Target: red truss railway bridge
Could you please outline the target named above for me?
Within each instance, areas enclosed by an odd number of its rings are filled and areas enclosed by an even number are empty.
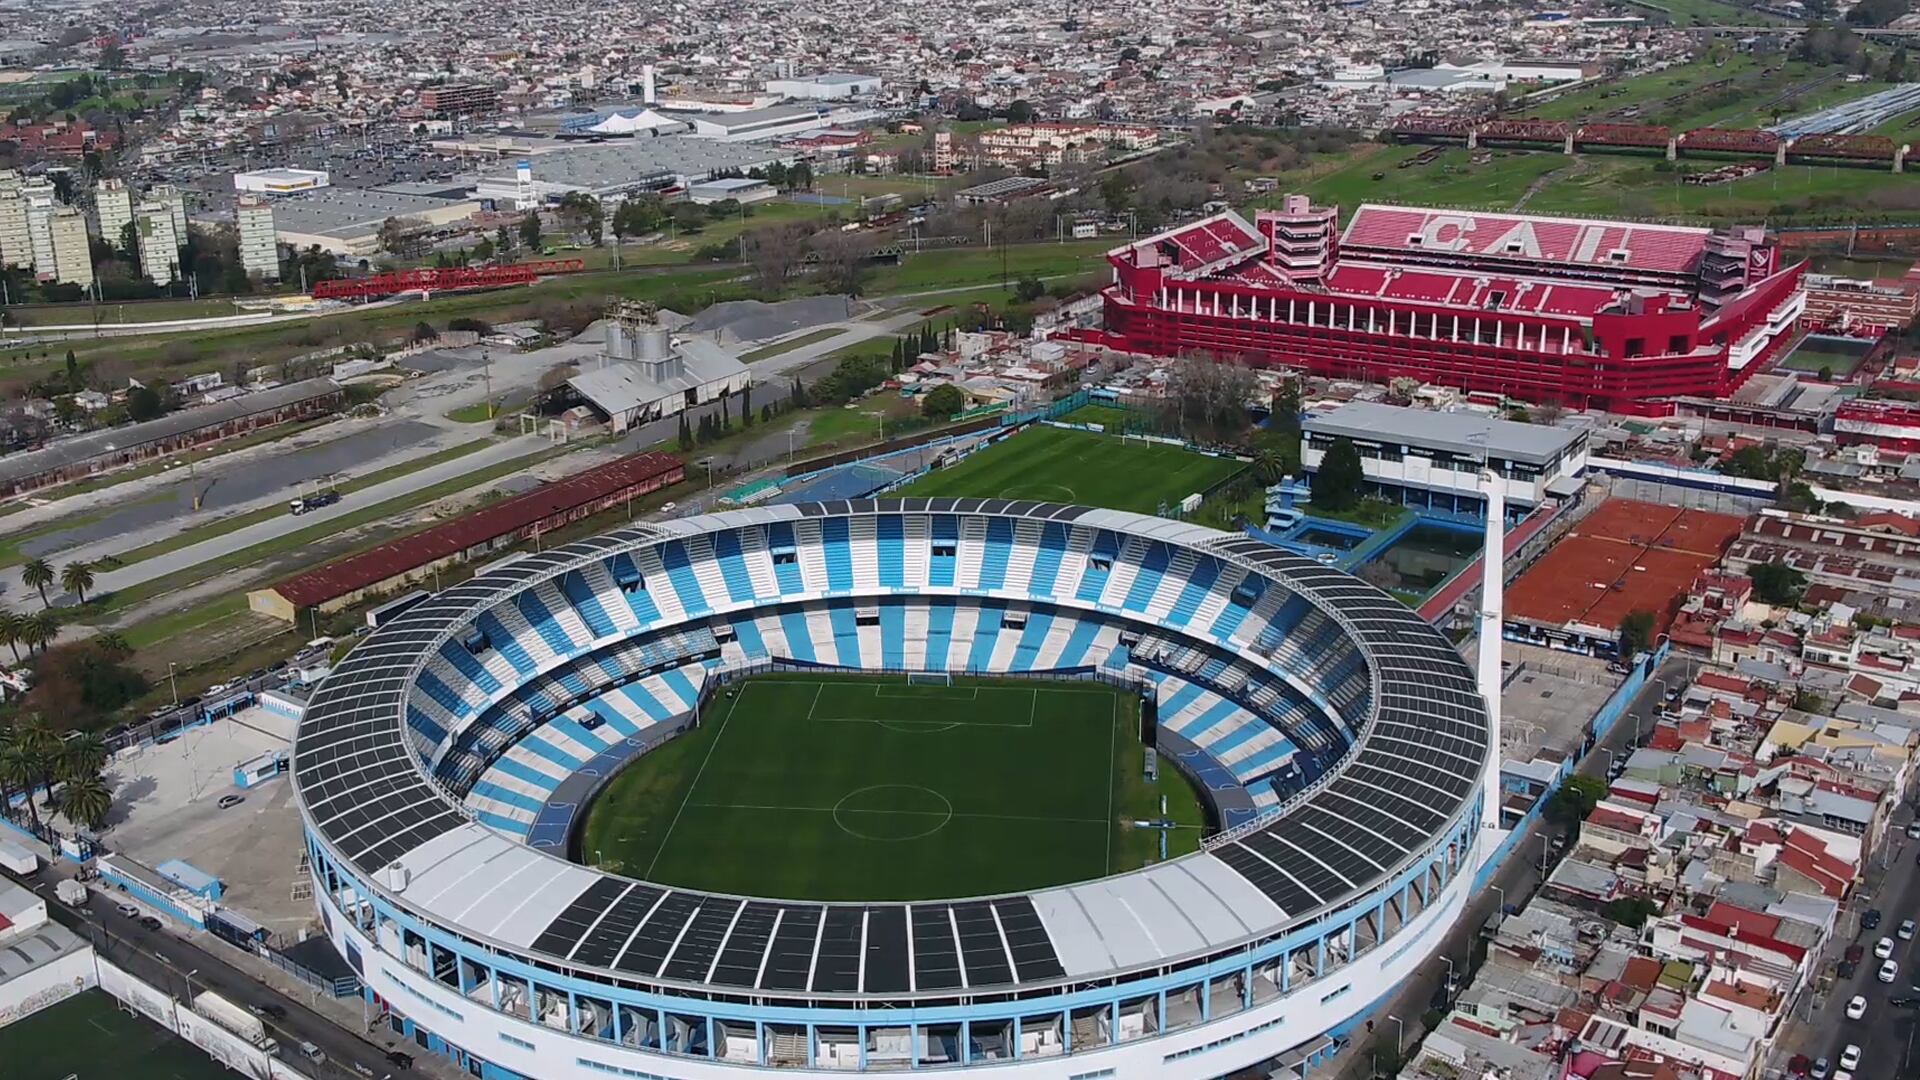
[[[429,268],[394,271],[365,277],[328,280],[316,283],[311,292],[314,299],[370,299],[415,292],[428,295],[439,292],[495,288],[530,284],[544,276],[579,272],[585,268],[582,259],[555,259],[496,266],[459,268]]]
[[[1478,119],[1410,112],[1396,120],[1387,131],[1401,142],[1458,142],[1471,149],[1487,144],[1560,148],[1561,152],[1661,150],[1669,161],[1691,153],[1771,157],[1778,166],[1792,162],[1881,164],[1902,173],[1910,147],[1884,135],[1807,134],[1791,137],[1762,129],[1704,128],[1676,130],[1668,126],[1517,118]]]

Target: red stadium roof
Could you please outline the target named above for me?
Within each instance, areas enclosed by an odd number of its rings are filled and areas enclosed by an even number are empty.
[[[272,589],[297,608],[323,604],[531,526],[550,517],[596,502],[624,489],[682,470],[680,459],[649,450],[551,482],[449,521],[330,563],[275,584]]]
[[[1183,272],[1251,256],[1265,250],[1266,242],[1245,219],[1235,212],[1228,211],[1217,215],[1149,237],[1129,246],[1135,249],[1152,248],[1172,257],[1173,265]],[[1119,248],[1113,254],[1129,249]]]
[[[1404,253],[1431,252],[1669,273],[1691,273],[1702,256],[1710,230],[1706,228],[1403,207],[1366,204],[1357,209],[1343,234],[1342,249]]]

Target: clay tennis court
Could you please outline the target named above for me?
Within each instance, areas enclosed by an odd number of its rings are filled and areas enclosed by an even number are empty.
[[[1611,632],[1629,612],[1642,609],[1655,613],[1657,632],[1665,632],[1675,606],[1700,571],[1715,565],[1744,524],[1744,517],[1617,499],[1602,503],[1511,586],[1506,595],[1506,618],[1552,627],[1577,624]]]

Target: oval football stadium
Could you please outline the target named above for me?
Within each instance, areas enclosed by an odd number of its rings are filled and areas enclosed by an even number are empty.
[[[1471,669],[1443,636],[1395,599],[1347,574],[1235,534],[1124,512],[1002,499],[901,499],[759,507],[634,527],[508,562],[419,603],[363,641],[316,691],[298,731],[293,768],[322,921],[393,1027],[480,1077],[657,1080],[935,1070],[1077,1080],[1224,1075],[1251,1066],[1302,1076],[1430,957],[1462,909],[1482,854],[1492,723]]]

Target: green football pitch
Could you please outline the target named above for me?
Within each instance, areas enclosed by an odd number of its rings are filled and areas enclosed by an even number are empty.
[[[95,989],[61,1002],[0,1029],[0,1077],[10,1080],[218,1080],[234,1075],[198,1048],[140,1017],[128,1016],[105,991]]]
[[[889,494],[904,497],[971,497],[1023,499],[1094,506],[1153,514],[1234,474],[1245,466],[1241,462],[1191,452],[1177,446],[1041,425],[1015,435]]]
[[[1157,782],[1146,780],[1135,697],[1105,684],[959,679],[952,685],[911,685],[902,677],[779,674],[746,680],[713,697],[701,725],[641,758],[615,777],[591,808],[579,844],[583,861],[666,885],[801,900],[922,900],[1034,889],[1136,868],[1159,857],[1159,830],[1130,827],[1133,820],[1159,820],[1161,796],[1167,796],[1170,856],[1196,849],[1203,818],[1195,793],[1174,770],[1162,767]]]

